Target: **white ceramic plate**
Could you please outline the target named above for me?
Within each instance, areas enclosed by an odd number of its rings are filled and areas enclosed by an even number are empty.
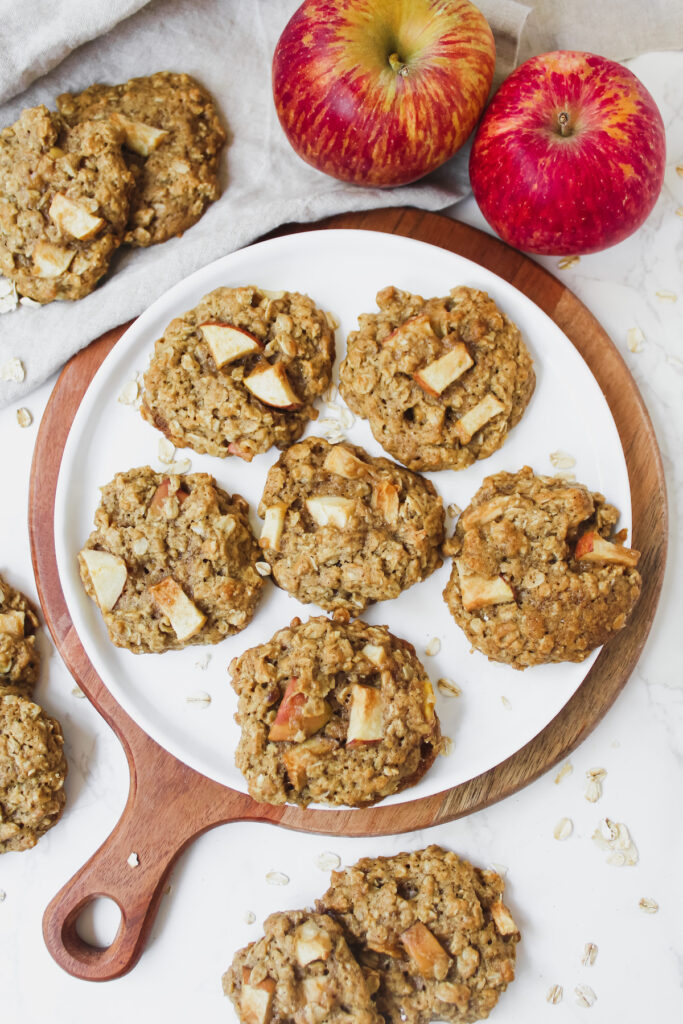
[[[239,731],[232,718],[237,704],[226,669],[232,658],[268,638],[297,614],[304,619],[321,611],[315,605],[306,606],[270,585],[249,628],[219,644],[160,655],[134,655],[111,645],[98,610],[84,592],[77,571],[77,553],[90,533],[99,488],[118,472],[147,463],[161,471],[158,453],[160,434],[144,422],[135,409],[116,401],[125,383],[146,367],[155,342],[170,321],[215,287],[247,285],[304,292],[341,321],[337,336],[338,362],[345,354],[345,338],[357,325],[357,314],[375,309],[376,291],[389,284],[427,296],[442,295],[458,284],[484,288],[519,326],[535,361],[537,389],[523,418],[500,451],[464,471],[429,474],[447,506],[451,501],[464,508],[485,476],[503,469],[515,471],[527,463],[538,473],[554,474],[549,454],[560,449],[576,457],[576,479],[601,492],[622,511],[622,524],[630,528],[631,507],[626,464],[610,410],[588,367],[559,328],[522,293],[484,268],[442,249],[400,236],[349,230],[302,233],[262,242],[217,260],[169,290],[145,312],[125,334],[99,369],[76,415],[63,456],[55,503],[55,533],[59,573],[69,611],[88,656],[116,700],[160,745],[198,771],[244,793],[247,789],[233,759]],[[386,623],[394,633],[413,642],[433,681],[447,676],[463,690],[459,699],[436,695],[443,732],[454,740],[451,755],[440,759],[417,786],[385,802],[400,802],[428,796],[466,781],[496,765],[521,748],[550,722],[580,685],[596,655],[581,664],[545,665],[520,673],[473,653],[440,597],[450,571],[448,563],[426,581],[411,588],[398,599],[371,607],[363,617],[371,623]],[[240,492],[249,502],[257,536],[261,525],[255,513],[267,472],[280,453],[274,450],[247,463],[201,456],[185,449],[177,457],[190,456],[193,471],[210,472],[227,492]],[[375,455],[383,454],[365,422],[357,419],[346,437]],[[424,649],[433,637],[441,641],[440,653],[427,657]],[[194,699],[209,694],[211,703]]]

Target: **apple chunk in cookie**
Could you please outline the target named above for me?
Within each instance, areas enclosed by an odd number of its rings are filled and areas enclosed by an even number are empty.
[[[79,556],[81,578],[87,593],[99,606],[112,643],[138,653],[179,649],[189,644],[213,644],[243,629],[252,618],[265,582],[254,567],[262,555],[248,523],[248,505],[242,497],[225,493],[208,474],[165,475],[144,467],[117,474],[102,490],[101,502],[95,514],[95,528]]]
[[[289,448],[269,470],[258,512],[265,520],[260,542],[276,583],[303,602],[314,602],[328,610],[343,608],[356,614],[372,602],[396,597],[405,589],[429,575],[442,564],[439,551],[444,529],[444,507],[431,482],[383,458],[373,458],[364,449],[346,444],[331,445],[323,439],[311,437]]]
[[[370,626],[341,612],[332,620],[317,616],[303,623],[297,618],[268,642],[248,650],[229,665],[233,687],[238,695],[237,723],[242,730],[235,761],[247,780],[250,794],[258,801],[272,804],[317,802],[332,805],[367,806],[416,783],[430,767],[442,745],[432,686],[412,647],[382,626]]]
[[[615,530],[619,512],[600,494],[592,493],[585,486],[550,477],[535,476],[529,466],[516,473],[501,472],[487,478],[458,521],[454,535],[444,546],[445,553],[454,555],[453,570],[443,595],[453,616],[473,646],[491,659],[522,669],[534,665],[560,661],[581,661],[624,627],[641,591],[641,578],[636,568],[640,553],[626,547]]]

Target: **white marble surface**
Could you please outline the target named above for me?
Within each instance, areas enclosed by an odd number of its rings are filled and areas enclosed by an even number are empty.
[[[653,419],[667,471],[672,521],[669,563],[659,611],[639,665],[612,710],[571,758],[574,772],[555,785],[553,771],[522,792],[476,815],[418,834],[369,840],[327,839],[249,824],[226,825],[202,837],[177,863],[147,949],[134,972],[104,986],[73,980],[54,964],[41,941],[41,916],[50,898],[107,836],[125,804],[128,771],[118,741],[86,701],[74,696],[72,680],[46,637],[41,638],[45,663],[36,698],[63,722],[70,762],[67,809],[62,821],[33,851],[0,857],[0,1000],[2,1020],[47,1024],[160,1020],[173,1024],[200,1019],[208,1024],[235,1019],[220,989],[220,976],[238,946],[258,936],[260,922],[271,911],[310,903],[327,883],[314,861],[319,852],[333,850],[345,861],[440,841],[479,863],[507,866],[508,900],[524,934],[518,957],[518,977],[491,1017],[500,1024],[588,1019],[595,1024],[679,1021],[683,1015],[683,890],[679,862],[683,841],[683,690],[681,686],[681,609],[683,602],[680,508],[683,503],[683,219],[674,212],[683,205],[683,181],[674,168],[683,162],[683,54],[644,56],[632,65],[654,94],[667,123],[669,156],[665,187],[651,219],[632,239],[561,272],[555,259],[541,260],[579,295],[610,333],[638,382]],[[3,482],[0,506],[0,568],[15,584],[35,596],[26,523],[29,468],[37,426],[52,384],[28,397],[34,425],[20,430],[13,409],[0,413]],[[641,857],[635,867],[611,867],[589,837],[603,816],[628,824]],[[598,766],[607,770],[602,799],[595,805],[584,800],[585,771]],[[113,934],[111,913],[96,913],[86,934],[105,940]],[[475,202],[468,200],[451,212],[459,218],[483,227]],[[573,989],[587,983],[598,997],[590,1010],[578,1006]],[[553,827],[563,815],[573,819],[574,833],[562,843],[553,838]],[[265,875],[271,868],[288,874],[291,883],[282,889],[267,885]],[[637,326],[644,335],[638,353],[628,350],[628,331]],[[637,907],[641,896],[657,900],[660,912],[650,916]],[[586,942],[599,946],[594,966],[581,966]],[[546,992],[553,983],[564,987],[560,1005],[546,1003]],[[663,289],[678,295],[677,302],[656,297]],[[244,923],[247,910],[256,914],[256,924]]]

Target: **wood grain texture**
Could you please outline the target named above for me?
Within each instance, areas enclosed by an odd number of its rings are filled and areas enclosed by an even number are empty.
[[[44,937],[51,955],[68,973],[90,980],[109,980],[130,971],[143,951],[170,870],[176,858],[196,836],[218,824],[248,819],[316,833],[353,836],[407,832],[442,823],[482,808],[519,790],[569,754],[590,732],[612,704],[632,672],[649,632],[663,579],[668,531],[666,494],[661,459],[650,420],[634,381],[615,347],[590,312],[555,278],[529,259],[483,233],[439,215],[403,208],[332,217],[321,224],[286,227],[273,234],[324,227],[375,230],[406,235],[448,249],[484,266],[519,288],[559,325],[588,363],[612,410],[625,453],[632,493],[634,546],[642,552],[643,592],[630,623],[603,651],[571,700],[538,736],[497,767],[464,784],[431,797],[392,806],[353,811],[324,811],[262,805],[197,773],[161,748],[117,705],[90,662],[71,623],[57,572],[53,527],[55,491],[62,454],[73,417],[96,370],[126,327],[109,332],[70,360],[58,380],[40,425],[31,473],[29,524],[34,570],[45,619],[59,651],[76,681],[119,737],[128,758],[131,782],[128,800],[120,821],[103,845],[52,900],[44,915]],[[75,923],[80,912],[97,894],[111,897],[121,909],[122,924],[112,945],[104,950],[88,946],[77,935]],[[134,850],[140,866],[131,869],[126,860]]]

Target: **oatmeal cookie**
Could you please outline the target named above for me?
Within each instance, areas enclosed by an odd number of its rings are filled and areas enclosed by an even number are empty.
[[[79,556],[79,571],[86,591],[100,608],[112,642],[134,652],[160,652],[182,648],[190,644],[214,644],[244,628],[252,619],[264,582],[254,567],[261,554],[249,525],[247,502],[239,495],[230,496],[217,486],[212,476],[202,473],[181,476],[154,472],[149,466],[118,473],[112,481],[101,488],[101,501],[94,518],[95,528]]]
[[[368,420],[374,437],[388,453],[413,470],[462,469],[490,455],[503,445],[509,430],[518,423],[536,386],[532,361],[517,327],[503,314],[485,292],[465,287],[453,288],[448,297],[427,299],[388,286],[377,294],[378,313],[359,316],[360,329],[348,337],[347,355],[340,369],[340,391],[351,410]]]
[[[20,293],[44,304],[56,299],[76,300],[90,293],[107,270],[113,253],[121,243],[128,215],[133,179],[121,154],[123,132],[109,123],[88,121],[69,129],[59,116],[41,106],[25,110],[16,123],[0,132],[0,272],[15,283]]]
[[[227,140],[211,95],[189,75],[164,71],[116,85],[95,84],[79,94],[62,94],[57,99],[58,110],[68,123],[74,125],[86,120],[106,119],[123,129],[126,160],[135,178],[135,187],[125,242],[135,246],[149,246],[179,235],[199,220],[209,203],[219,198],[218,167],[220,154]]]
[[[12,691],[30,697],[38,677],[40,658],[36,645],[36,634],[39,624],[38,618],[32,606],[24,595],[13,589],[0,576],[0,692],[4,692],[5,688],[11,687]]]
[[[442,744],[432,685],[411,644],[392,635],[385,626],[370,626],[358,620],[348,623],[346,613],[338,613],[334,621],[319,616],[302,623],[298,618],[267,642],[247,651],[231,663],[232,684],[239,698],[236,720],[242,729],[235,762],[247,780],[252,798],[272,804],[321,802],[334,805],[367,806],[416,783],[431,766]]]
[[[63,750],[63,737],[59,723],[46,715],[38,705],[19,695],[5,693],[0,695],[0,853],[24,850],[33,847],[41,836],[59,820],[65,804],[64,782],[67,772],[67,764]]]
[[[444,512],[441,500],[431,482],[383,458],[372,458],[364,449],[347,444],[332,445],[318,437],[310,437],[288,449],[269,471],[258,514],[266,519],[260,541],[276,583],[304,603],[314,602],[326,610],[344,608],[356,614],[373,602],[398,597],[402,591],[428,576],[443,564],[438,551],[444,534]]]
[[[458,522],[454,536],[443,549],[454,556],[452,573],[443,595],[452,614],[472,645],[491,659],[519,669],[549,662],[569,661],[580,662],[625,625],[641,590],[641,577],[635,568],[640,554],[623,546],[626,531],[613,534],[620,513],[599,494],[590,492],[585,486],[551,477],[536,477],[528,466],[516,473],[502,472],[487,477]]]
[[[380,979],[375,1004],[390,1024],[424,1024],[436,1020],[468,1024],[486,1017],[513,978],[519,930],[502,900],[504,881],[492,870],[480,870],[445,849],[433,845],[421,850],[389,857],[363,858],[354,866],[331,874],[331,886],[317,905],[317,909],[334,917],[342,926],[350,946],[366,974],[373,973]]]
[[[318,415],[313,403],[329,387],[335,355],[334,335],[325,316],[307,296],[296,293],[268,291],[250,286],[237,288],[219,288],[206,295],[196,307],[173,320],[157,343],[145,377],[141,411],[144,418],[168,437],[174,445],[221,457],[236,455],[248,461],[275,445],[282,449],[298,439],[308,423]]]
[[[347,945],[341,928],[328,915],[302,911],[272,914],[265,922],[263,938],[236,952],[232,965],[223,976],[223,989],[232,1001],[241,1024],[375,1024],[383,1024],[383,1020],[374,1007],[367,981]]]

